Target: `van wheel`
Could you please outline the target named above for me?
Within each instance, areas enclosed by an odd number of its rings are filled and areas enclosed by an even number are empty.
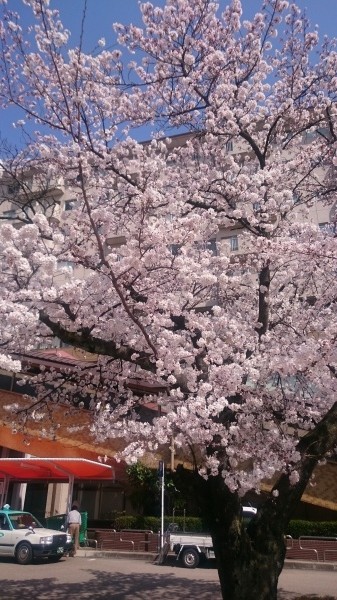
[[[33,556],[32,548],[30,544],[26,542],[21,542],[23,543],[20,543],[16,550],[15,555],[16,560],[18,564],[23,565],[29,564],[32,562]]]
[[[189,568],[195,568],[199,565],[200,559],[198,552],[192,548],[188,548],[190,549],[185,549],[182,554],[181,559],[184,566],[184,567]]]

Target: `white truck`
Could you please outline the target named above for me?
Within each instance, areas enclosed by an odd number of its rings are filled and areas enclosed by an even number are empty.
[[[198,566],[201,560],[215,558],[212,539],[209,534],[199,533],[193,533],[179,532],[176,524],[172,523],[169,527],[165,535],[164,544],[158,558],[158,563],[162,564],[169,552],[173,552],[186,568],[194,568]],[[257,509],[249,506],[243,506],[243,518],[248,521],[256,515]]]

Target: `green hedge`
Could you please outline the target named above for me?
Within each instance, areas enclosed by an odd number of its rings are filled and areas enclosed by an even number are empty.
[[[296,539],[302,536],[308,536],[331,537],[337,537],[337,522],[335,521],[314,522],[302,520],[292,520],[289,524],[287,534],[292,536],[295,540]]]
[[[161,526],[161,520],[159,517],[143,516],[140,515],[134,516],[123,515],[115,518],[114,522],[114,526],[116,530],[127,529],[144,529],[156,532],[160,530]],[[201,519],[194,517],[175,517],[174,521],[179,527],[181,531],[199,532],[203,531]],[[168,528],[169,524],[173,522],[173,517],[169,517],[165,516],[164,521],[164,526],[165,530]]]
[[[128,515],[121,515],[119,516],[113,516],[109,520],[97,522],[89,522],[87,527],[113,528],[117,530],[128,529],[150,530],[157,533],[161,527],[161,520],[159,517],[136,515],[138,516]],[[287,529],[287,534],[296,539],[302,536],[337,537],[337,521],[314,522],[302,520],[291,520]],[[179,531],[196,532],[201,532],[205,531],[200,518],[194,517],[171,517],[165,516],[164,521],[164,526],[165,530],[174,521],[179,527]]]

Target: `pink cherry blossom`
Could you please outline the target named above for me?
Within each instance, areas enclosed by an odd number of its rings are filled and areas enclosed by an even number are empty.
[[[92,354],[97,364],[62,372],[42,371],[32,381],[36,390],[30,418],[43,417],[46,404],[59,401],[87,407],[96,415],[90,434],[93,440],[122,439],[124,448],[120,455],[131,463],[174,447],[177,459],[194,467],[200,498],[213,537],[223,595],[229,588],[232,600],[245,600],[253,590],[260,600],[276,598],[277,579],[284,561],[283,537],[294,505],[299,501],[316,465],[336,446],[336,176],[336,43],[325,39],[323,43],[297,6],[280,0],[264,0],[255,16],[247,21],[240,0],[232,0],[222,13],[211,0],[168,0],[163,7],[141,3],[143,27],[115,24],[119,43],[132,58],[124,59],[121,48],[110,50],[101,37],[95,56],[70,46],[69,34],[47,0],[25,0],[35,19],[32,31],[25,31],[18,16],[3,2],[1,30],[0,101],[2,109],[14,105],[20,114],[15,123],[27,134],[27,147],[2,157],[2,187],[16,193],[2,194],[2,224],[0,232],[2,368],[18,371],[18,364],[11,356],[55,343],[55,338]],[[267,481],[273,490],[246,531],[239,513],[246,493],[260,492]],[[158,394],[140,395],[126,385],[132,377],[158,386]],[[259,587],[255,576],[256,556],[272,575]],[[136,142],[137,128],[150,125],[154,133],[145,143]],[[151,402],[159,407],[152,420],[142,421],[142,407]],[[52,437],[51,423],[44,423],[43,436]]]

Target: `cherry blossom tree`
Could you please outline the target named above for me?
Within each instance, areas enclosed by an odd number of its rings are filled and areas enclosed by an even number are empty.
[[[13,106],[21,113],[16,125],[26,133],[27,145],[13,162],[4,160],[4,182],[14,176],[24,188],[27,171],[32,175],[32,189],[15,196],[16,219],[2,222],[0,242],[2,261],[1,340],[4,365],[11,354],[25,352],[54,338],[97,356],[97,367],[62,375],[42,373],[36,379],[38,394],[31,417],[44,402],[82,398],[96,413],[95,438],[122,438],[125,456],[132,464],[148,452],[159,454],[174,441],[176,452],[190,459],[198,498],[213,540],[223,598],[234,600],[276,600],[278,578],[284,564],[287,524],[318,463],[334,451],[337,439],[336,366],[336,237],[334,228],[336,188],[336,57],[335,42],[320,38],[297,7],[283,0],[263,0],[260,11],[249,21],[243,19],[241,1],[234,0],[221,12],[212,0],[169,0],[161,7],[141,3],[143,27],[115,25],[122,50],[107,50],[100,39],[97,52],[86,54],[81,46],[69,48],[69,34],[46,0],[27,0],[36,22],[28,33],[4,3],[0,34],[2,47],[0,96],[3,109]],[[157,385],[158,416],[144,424],[138,412],[147,400],[125,385],[132,377]],[[272,492],[246,528],[241,513],[244,496],[269,480]],[[62,198],[55,197],[53,181],[61,179],[73,202],[71,211],[66,211]],[[133,132],[146,124],[155,131],[147,143],[138,143]],[[329,225],[319,230],[316,214],[326,214]]]

